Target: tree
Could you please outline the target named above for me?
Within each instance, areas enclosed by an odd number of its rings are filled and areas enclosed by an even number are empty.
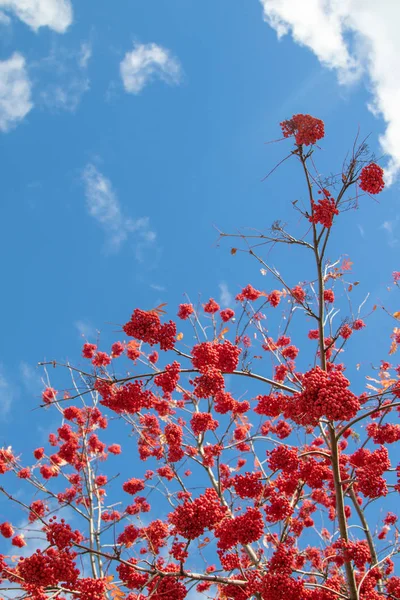
[[[182,600],[188,598],[291,600],[375,600],[400,597],[400,577],[393,574],[398,545],[397,515],[388,510],[390,495],[400,492],[400,467],[395,468],[395,443],[399,441],[400,370],[384,360],[365,390],[355,393],[340,361],[351,337],[365,327],[365,301],[356,312],[342,320],[337,309],[343,295],[349,295],[354,284],[346,282],[351,265],[348,259],[329,260],[327,253],[332,230],[363,194],[377,194],[384,188],[383,171],[369,155],[366,143],[356,146],[338,174],[323,180],[313,163],[318,141],[324,137],[323,121],[300,113],[281,124],[283,134],[293,145],[287,158],[294,159],[304,175],[307,203],[292,203],[302,220],[303,236],[295,237],[279,222],[266,234],[221,234],[222,239],[238,238],[238,245],[230,253],[247,252],[276,283],[266,292],[247,284],[236,298],[236,309],[221,309],[213,298],[196,308],[189,302],[179,305],[177,323],[164,319],[164,304],[152,310],[135,309],[121,336],[131,341],[113,343],[110,353],[87,341],[82,350],[89,369],[53,362],[42,365],[65,370],[73,386],[60,393],[50,382],[43,393],[43,407],[59,412],[61,426],[49,437],[48,447],[35,448],[32,461],[8,447],[0,450],[0,470],[4,482],[0,490],[17,512],[14,519],[0,524],[0,532],[10,545],[0,561],[3,597],[46,599]],[[265,247],[288,245],[312,260],[314,274],[290,282],[262,256]],[[123,435],[122,423],[129,425],[133,439],[123,443],[125,457],[137,451],[140,460],[128,463],[131,476],[122,482],[116,465],[122,446],[109,442],[111,429]],[[11,492],[15,477],[33,492],[30,503]],[[391,355],[400,343],[399,329],[393,328]],[[294,330],[300,342],[296,346],[289,335],[296,322],[304,323]],[[245,380],[247,400],[238,396]],[[23,555],[12,556],[11,547],[22,549]],[[396,271],[393,282],[398,286],[400,273]]]

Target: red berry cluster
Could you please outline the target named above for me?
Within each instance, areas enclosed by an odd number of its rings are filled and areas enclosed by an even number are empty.
[[[178,313],[177,314],[178,318],[179,318],[183,320],[187,320],[192,313],[193,315],[194,309],[192,305],[193,304],[185,303],[179,305]]]
[[[191,427],[195,435],[197,436],[207,431],[208,430],[213,431],[217,428],[219,424],[217,420],[213,419],[211,413],[196,412],[193,415],[190,422]]]
[[[229,340],[225,340],[222,344],[220,343],[205,342],[195,345],[192,350],[192,363],[194,367],[204,373],[205,373],[212,367],[224,372],[233,372],[237,367],[241,350],[236,345],[232,344]]]
[[[244,514],[234,518],[225,518],[215,529],[215,534],[218,539],[217,547],[224,551],[230,549],[238,544],[246,545],[256,541],[261,537],[264,531],[264,523],[262,514],[257,508],[248,508]]]
[[[169,514],[169,521],[174,527],[176,533],[189,540],[195,539],[204,533],[205,529],[213,529],[219,523],[226,513],[226,507],[222,506],[219,498],[216,492],[212,489],[207,489],[204,494],[193,501],[187,500],[181,505],[176,508],[173,512]]]
[[[246,300],[253,301],[257,300],[262,294],[263,293],[258,290],[257,290],[252,286],[249,284],[244,288],[243,288],[242,292],[236,296],[236,300],[238,301],[242,301]]]
[[[332,198],[330,193],[327,189],[323,189],[324,197],[319,199],[317,203],[313,202],[312,205],[312,215],[308,217],[310,222],[316,224],[320,224],[327,228],[331,228],[333,223],[334,216],[339,214],[334,198]],[[321,194],[321,191],[317,192]]]
[[[381,192],[384,188],[385,184],[383,178],[384,172],[382,168],[375,163],[371,163],[363,168],[360,175],[359,181],[359,185],[362,190],[368,193],[373,194],[377,194]]]
[[[124,483],[122,486],[123,490],[127,493],[131,495],[135,495],[138,492],[143,490],[145,486],[143,480],[135,478],[132,478]]]
[[[360,403],[358,399],[348,388],[350,382],[344,376],[340,370],[333,370],[329,373],[322,370],[317,366],[304,374],[302,381],[303,389],[301,393],[294,393],[285,410],[285,417],[290,418],[300,425],[311,425],[315,426],[323,416],[332,421],[350,420],[355,416],[360,408]]]
[[[293,136],[295,137],[295,141],[297,145],[303,145],[307,146],[315,143],[324,137],[324,124],[322,120],[313,117],[307,114],[295,114],[290,120],[286,120],[280,123],[283,135],[286,138]]]
[[[176,360],[173,363],[165,367],[165,372],[160,374],[155,377],[154,381],[156,385],[162,388],[164,394],[172,393],[175,389],[179,380],[180,374],[180,365]]]
[[[128,335],[151,345],[160,344],[161,350],[169,350],[174,348],[176,337],[176,325],[171,321],[162,325],[158,313],[154,311],[144,311],[136,308],[131,317],[130,321],[123,326],[123,330]]]

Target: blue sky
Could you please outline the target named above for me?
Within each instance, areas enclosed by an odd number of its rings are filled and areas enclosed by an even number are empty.
[[[36,363],[47,358],[79,363],[82,342],[96,340],[98,329],[106,347],[136,306],[147,310],[165,301],[172,319],[186,292],[193,301],[214,297],[225,305],[249,282],[260,288],[276,287],[247,256],[231,256],[229,242],[218,244],[217,228],[231,232],[241,227],[268,228],[278,217],[299,227],[290,202],[306,194],[295,165],[287,163],[265,182],[260,180],[287,153],[288,144],[264,144],[280,137],[279,122],[296,113],[309,113],[326,121],[326,135],[319,158],[320,170],[328,173],[338,169],[359,128],[389,171],[391,186],[375,201],[363,197],[359,210],[342,215],[339,233],[333,236],[330,258],[349,255],[355,266],[351,279],[361,281],[356,292],[359,303],[370,292],[370,305],[396,302],[387,290],[393,270],[399,270],[400,219],[397,174],[400,162],[399,79],[391,63],[399,42],[393,24],[400,9],[394,2],[344,2],[339,10],[334,3],[273,0],[239,2],[175,0],[168,2],[128,0],[85,2],[55,0],[0,0],[0,100],[2,308],[1,312],[0,443],[16,445],[9,434],[17,429],[23,433],[19,450],[32,447],[24,441],[29,437],[44,438],[54,418],[44,414],[32,425],[32,409],[37,406],[42,385]],[[386,355],[390,325],[384,313],[377,310],[368,322],[370,329],[353,342],[353,362],[376,363]],[[298,256],[286,253],[273,259],[293,285],[304,278]]]

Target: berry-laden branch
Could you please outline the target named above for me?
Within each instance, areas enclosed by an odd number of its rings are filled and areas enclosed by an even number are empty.
[[[400,578],[396,573],[399,538],[396,514],[387,510],[389,494],[400,492],[400,471],[394,450],[399,440],[400,368],[384,360],[364,387],[359,374],[349,379],[352,336],[361,336],[375,309],[364,314],[366,300],[360,304],[356,316],[344,317],[354,285],[346,282],[352,265],[348,258],[329,258],[330,242],[349,209],[364,196],[383,191],[383,171],[368,154],[365,142],[353,148],[348,164],[331,170],[335,175],[323,179],[316,166],[316,157],[325,132],[323,121],[301,113],[281,123],[284,140],[293,145],[279,166],[283,169],[295,160],[305,181],[303,197],[293,203],[298,232],[275,222],[267,233],[253,229],[250,235],[220,233],[221,240],[234,238],[244,248],[233,248],[230,253],[246,252],[257,261],[268,290],[245,282],[231,306],[221,308],[213,297],[196,307],[189,300],[179,305],[175,321],[165,316],[165,304],[147,311],[136,307],[114,343],[85,341],[81,355],[87,366],[51,361],[40,365],[58,367],[42,394],[41,407],[54,413],[62,420],[41,447],[33,448],[33,455],[21,455],[10,446],[0,449],[1,492],[7,507],[7,519],[0,524],[4,550],[0,557],[0,594],[35,600],[104,600],[183,600],[190,597],[224,600],[380,600],[400,598]],[[287,251],[303,253],[297,262],[295,279],[290,265],[273,266],[269,253],[286,247]],[[400,338],[397,328],[388,334],[390,356],[396,352]],[[397,289],[400,271],[392,276]],[[397,321],[399,313],[385,309]]]

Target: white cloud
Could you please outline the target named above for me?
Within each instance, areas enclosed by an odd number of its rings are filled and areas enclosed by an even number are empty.
[[[2,419],[8,415],[11,409],[15,396],[15,390],[11,384],[8,380],[5,375],[3,366],[0,364],[0,416]]]
[[[59,33],[64,33],[72,23],[73,14],[71,0],[0,0],[0,6],[4,11],[8,11],[12,13],[35,31],[42,27],[46,26]]]
[[[368,107],[374,114],[382,117],[386,123],[386,131],[380,138],[381,149],[388,155],[387,176],[389,184],[400,170],[400,113],[398,109],[400,102],[400,79],[397,75],[400,50],[400,37],[398,33],[398,24],[400,20],[400,3],[395,0],[382,0],[378,3],[374,0],[309,0],[302,2],[295,0],[260,0],[264,8],[265,20],[276,30],[279,37],[290,32],[296,42],[311,49],[324,66],[337,70],[339,83],[346,83],[354,80],[364,73],[368,76],[368,86],[372,94],[372,99]]]
[[[92,164],[88,164],[85,169],[83,175],[83,179],[85,186],[86,204],[89,215],[95,219],[104,230],[107,236],[107,249],[111,252],[117,252],[130,234],[135,234],[136,246],[135,250],[136,258],[140,261],[145,248],[152,246],[156,240],[156,233],[150,229],[149,217],[143,217],[135,220],[124,216],[117,196],[113,188],[111,181],[107,178]]]
[[[0,61],[0,130],[5,132],[18,124],[29,113],[33,106],[31,99],[31,83],[25,65],[25,59],[20,53],[14,53],[8,60]]]
[[[229,290],[227,285],[224,281],[219,284],[220,294],[220,303],[224,308],[231,307],[231,305],[233,301],[233,297]]]
[[[120,64],[120,72],[126,92],[135,94],[139,94],[147,84],[155,78],[159,78],[169,84],[178,84],[181,78],[182,72],[181,66],[178,60],[166,49],[154,44],[137,44],[131,52],[127,52]]]

